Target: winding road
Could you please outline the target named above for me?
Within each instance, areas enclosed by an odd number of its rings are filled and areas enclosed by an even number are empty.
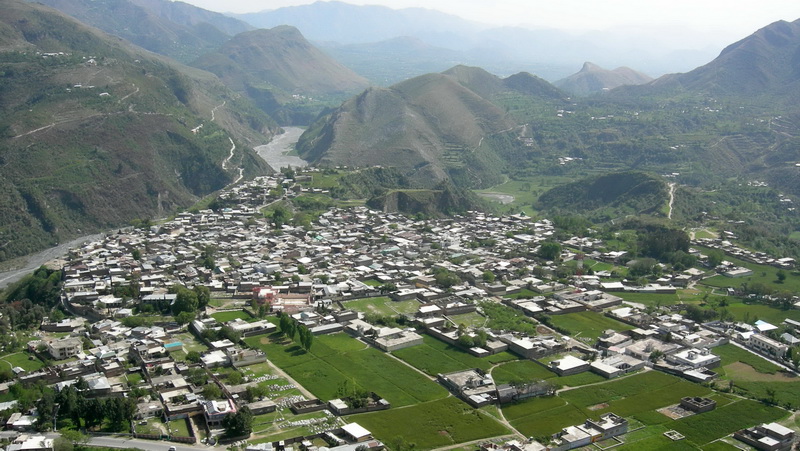
[[[670,197],[669,204],[668,219],[672,219],[673,205],[674,203],[675,183],[671,183],[669,184],[670,190]]]

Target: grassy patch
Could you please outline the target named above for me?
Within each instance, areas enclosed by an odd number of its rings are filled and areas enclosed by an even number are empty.
[[[677,294],[663,294],[647,293],[625,292],[615,292],[613,294],[622,298],[627,301],[638,303],[647,306],[664,306],[678,304],[680,300]]]
[[[415,313],[419,308],[420,302],[414,299],[403,301],[394,301],[387,297],[376,297],[352,300],[343,303],[346,308],[366,313],[371,313],[386,316],[396,316],[402,314]]]
[[[487,322],[487,318],[483,316],[476,312],[469,313],[457,315],[448,316],[454,323],[458,325],[463,324],[468,327],[482,327]]]
[[[470,407],[456,398],[451,397],[402,409],[391,409],[379,412],[351,416],[348,420],[355,421],[373,433],[375,437],[389,444],[397,437],[404,437],[410,443],[414,443],[417,449],[429,449],[491,437],[508,434],[511,432],[488,415]]]
[[[504,298],[513,299],[524,299],[533,298],[540,295],[540,294],[526,288],[522,288],[520,292],[512,294],[508,294],[503,296]]]
[[[214,313],[210,315],[220,323],[225,323],[237,319],[241,319],[248,322],[252,322],[258,319],[253,317],[242,309],[237,311],[230,311]]]
[[[486,371],[494,364],[518,359],[513,355],[505,352],[482,358],[476,357],[454,346],[449,345],[429,335],[423,335],[424,344],[395,351],[392,354],[424,372],[433,376],[439,373],[445,373],[472,368],[479,368]]]
[[[633,329],[633,326],[629,325],[595,312],[585,311],[584,312],[572,313],[561,315],[553,315],[551,318],[553,325],[570,331],[573,337],[587,338],[594,342],[605,330],[610,329],[620,331]]]
[[[722,371],[718,369],[717,372],[723,376],[727,376],[734,379],[737,373],[734,371],[729,374],[726,368],[735,363],[740,362],[748,365],[760,373],[774,374],[782,369],[778,366],[748,351],[732,344],[725,344],[727,345],[717,346],[711,350],[714,354],[720,356],[721,360],[720,364]]]
[[[492,375],[495,381],[499,384],[515,381],[547,380],[558,388],[565,387],[575,387],[605,381],[606,379],[601,376],[590,372],[586,372],[574,375],[562,377],[558,376],[543,366],[530,360],[521,360],[523,361],[510,362],[497,367],[492,371]]]
[[[18,352],[1,357],[0,360],[2,360],[9,364],[11,368],[15,367],[19,367],[29,372],[36,371],[44,367],[44,363],[36,357],[24,352]]]
[[[683,434],[686,438],[697,446],[701,446],[730,434],[740,429],[762,423],[775,421],[787,415],[786,411],[751,400],[741,400],[709,412],[677,420],[671,424],[673,429]]]
[[[444,397],[448,394],[442,387],[387,355],[343,334],[325,335],[316,338],[310,352],[306,352],[294,343],[284,342],[281,337],[274,335],[268,336],[251,337],[244,340],[248,345],[264,350],[272,362],[282,368],[301,384],[321,399],[329,399],[337,397],[337,390],[345,383],[352,383],[361,388],[376,392],[397,407],[428,401]]]

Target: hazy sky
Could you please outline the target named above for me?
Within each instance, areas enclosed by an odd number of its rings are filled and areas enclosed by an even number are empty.
[[[578,0],[345,0],[353,4],[378,4],[393,8],[420,7],[435,9],[468,19],[498,25],[525,25],[535,27],[582,30],[604,30],[616,27],[633,25],[662,28],[688,28],[703,32],[720,33],[723,41],[747,36],[756,30],[778,20],[793,21],[800,18],[800,0]],[[183,0],[189,3],[214,11],[243,13],[274,9],[286,6],[314,3],[314,0]]]

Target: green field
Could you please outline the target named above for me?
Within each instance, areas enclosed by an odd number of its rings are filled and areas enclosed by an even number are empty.
[[[731,278],[721,275],[702,280],[703,284],[716,287],[731,287],[738,288],[744,283],[750,284],[755,283],[761,283],[774,290],[796,292],[800,291],[800,276],[790,271],[785,271],[787,277],[783,283],[778,283],[776,274],[779,269],[768,265],[763,265],[747,262],[736,258],[726,254],[724,259],[732,262],[739,266],[745,267],[753,271],[753,275],[747,277]],[[699,248],[702,252],[708,248]]]
[[[316,337],[310,352],[303,351],[298,344],[286,341],[280,336],[274,334],[269,336],[250,337],[244,340],[250,346],[264,350],[271,361],[281,368],[320,399],[328,400],[338,397],[337,392],[343,384],[348,383],[376,393],[386,399],[395,407],[404,406],[446,397],[448,392],[436,383],[391,357],[344,334],[325,335]]]
[[[719,374],[721,379],[733,382],[736,392],[748,397],[761,400],[770,400],[778,405],[796,407],[800,406],[800,379],[789,374],[782,372],[781,368],[758,356],[734,345],[730,344],[714,348],[712,352],[722,357],[721,366],[714,371]]]
[[[393,409],[377,412],[350,416],[347,420],[356,422],[370,431],[378,439],[391,446],[396,437],[404,437],[409,444],[414,444],[416,449],[431,449],[486,438],[510,434],[508,429],[484,412],[472,408],[457,398],[450,397],[401,409]]]
[[[663,294],[647,293],[625,292],[615,292],[614,295],[622,298],[626,301],[628,301],[642,304],[649,307],[652,306],[662,306],[673,305],[679,303],[681,298],[676,294]]]
[[[10,365],[10,368],[19,367],[28,372],[36,371],[44,367],[44,363],[37,358],[25,352],[19,352],[0,357],[0,359]]]
[[[583,422],[588,417],[596,418],[603,413],[612,412],[624,417],[636,416],[640,414],[650,415],[655,409],[678,403],[681,397],[707,395],[711,389],[662,373],[650,371],[610,381],[606,383],[565,391],[554,397],[533,399],[503,408],[505,416],[513,426],[528,436],[539,436],[552,434],[567,426]]]
[[[733,344],[725,344],[727,345],[717,346],[710,351],[721,358],[720,368],[715,371],[722,376],[726,375],[724,368],[734,363],[739,362],[745,363],[760,373],[773,374],[781,370],[778,366],[747,350],[741,348]]]
[[[493,364],[510,361],[518,359],[512,353],[504,352],[482,358],[476,357],[454,346],[449,345],[429,335],[423,335],[424,344],[398,350],[391,353],[422,371],[433,376],[439,373],[447,373],[472,368],[479,368],[487,371]]]
[[[595,342],[608,328],[617,331],[631,330],[635,327],[598,313],[589,311],[582,312],[551,316],[552,323],[556,326],[570,331],[573,338],[589,338],[591,343]]]
[[[606,379],[592,372],[585,372],[574,375],[562,377],[558,376],[540,364],[529,360],[521,360],[519,361],[509,362],[494,368],[491,373],[496,383],[499,384],[509,383],[513,381],[525,381],[546,380],[552,384],[557,388],[568,387],[576,387],[605,381]]]
[[[476,312],[467,313],[458,315],[452,315],[448,317],[457,325],[463,324],[468,327],[482,327],[487,323],[487,318]]]
[[[252,322],[258,320],[243,310],[238,310],[236,311],[229,311],[214,313],[209,315],[221,323],[225,323],[237,319],[241,319],[248,322]]]
[[[387,297],[384,296],[380,297],[374,297],[342,302],[346,308],[365,313],[370,313],[385,316],[396,316],[402,314],[408,314],[415,313],[419,308],[420,302],[416,300],[399,301],[394,301]]]
[[[669,425],[675,430],[686,436],[686,440],[697,446],[701,446],[730,434],[742,428],[778,420],[790,414],[786,411],[751,400],[741,400],[712,411],[674,421]]]

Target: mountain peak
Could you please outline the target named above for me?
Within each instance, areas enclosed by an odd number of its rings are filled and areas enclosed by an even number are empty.
[[[605,69],[591,62],[584,62],[584,63],[579,73],[593,72],[600,71],[604,71]]]

